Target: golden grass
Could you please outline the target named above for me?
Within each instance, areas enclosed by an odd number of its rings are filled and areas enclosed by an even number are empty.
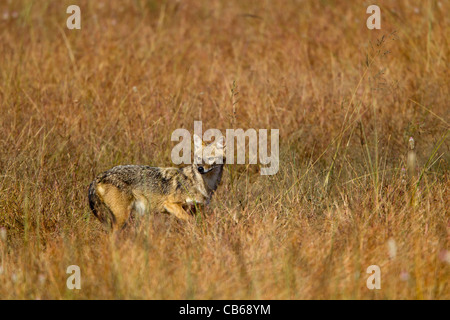
[[[366,29],[368,3],[343,1],[64,1],[1,1],[0,7],[0,177],[0,298],[5,299],[133,299],[450,299],[449,145],[449,7],[446,1],[381,1],[382,30]],[[87,186],[95,175],[117,164],[145,164],[170,167],[171,133],[177,128],[193,129],[193,120],[202,120],[205,128],[280,128],[280,172],[274,176],[261,176],[257,165],[228,166],[222,183],[208,210],[211,214],[188,226],[167,215],[150,216],[117,239],[110,239],[87,208]],[[67,5],[79,4],[82,12],[82,30],[66,29]],[[66,267],[77,264],[81,268],[82,290],[66,289]],[[366,289],[367,267],[374,264],[381,267],[381,290]],[[409,136],[415,139],[416,174],[409,176],[406,170]]]

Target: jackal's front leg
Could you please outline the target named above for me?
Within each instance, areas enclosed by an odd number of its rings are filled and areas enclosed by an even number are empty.
[[[164,205],[164,209],[168,212],[175,215],[178,218],[183,220],[188,221],[192,219],[192,216],[191,216],[184,210],[180,204],[175,203],[165,202]]]

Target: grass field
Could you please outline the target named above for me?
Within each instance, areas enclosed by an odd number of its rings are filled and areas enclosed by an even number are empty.
[[[0,299],[450,299],[450,204],[449,9],[447,1],[234,1],[109,1],[3,0],[0,7]],[[259,165],[227,165],[223,181],[204,216],[187,225],[166,214],[151,215],[116,238],[109,236],[88,209],[87,186],[97,174],[119,164],[144,164],[170,167],[171,133],[179,127],[192,131],[194,120],[201,120],[206,128],[280,129],[280,171],[274,176],[261,176]],[[82,30],[67,30],[67,7],[73,3],[81,6]],[[366,8],[373,3],[381,7],[381,30],[368,30]],[[77,264],[81,270],[81,290],[68,290],[66,267]],[[379,265],[381,272],[381,290],[369,290],[366,285],[368,266]],[[409,138],[414,138],[414,150],[409,149]]]

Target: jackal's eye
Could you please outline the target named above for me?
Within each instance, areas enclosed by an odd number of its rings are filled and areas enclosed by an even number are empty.
[[[197,168],[200,173],[203,173],[204,171],[204,167],[200,166]]]
[[[208,157],[207,159],[207,163],[211,164],[212,163],[216,160],[215,159],[214,157]]]
[[[196,162],[197,164],[201,164],[203,159],[200,157],[196,157]]]

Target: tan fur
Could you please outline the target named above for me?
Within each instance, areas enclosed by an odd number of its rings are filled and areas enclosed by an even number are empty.
[[[101,183],[97,185],[97,190],[99,197],[114,214],[115,218],[116,224],[120,226],[124,224],[127,220],[131,213],[132,207],[134,201],[133,197],[123,192],[116,187],[110,184],[103,184]]]
[[[95,216],[107,226],[115,230],[119,230],[125,225],[132,215],[139,215],[148,214],[153,211],[170,213],[182,220],[191,220],[193,216],[187,212],[193,212],[192,208],[208,204],[221,179],[225,154],[224,142],[222,138],[220,141],[207,146],[212,151],[213,158],[203,159],[202,163],[189,165],[183,168],[166,168],[132,165],[115,167],[99,175],[91,184],[89,188],[89,204]],[[199,161],[202,150],[195,155]]]

